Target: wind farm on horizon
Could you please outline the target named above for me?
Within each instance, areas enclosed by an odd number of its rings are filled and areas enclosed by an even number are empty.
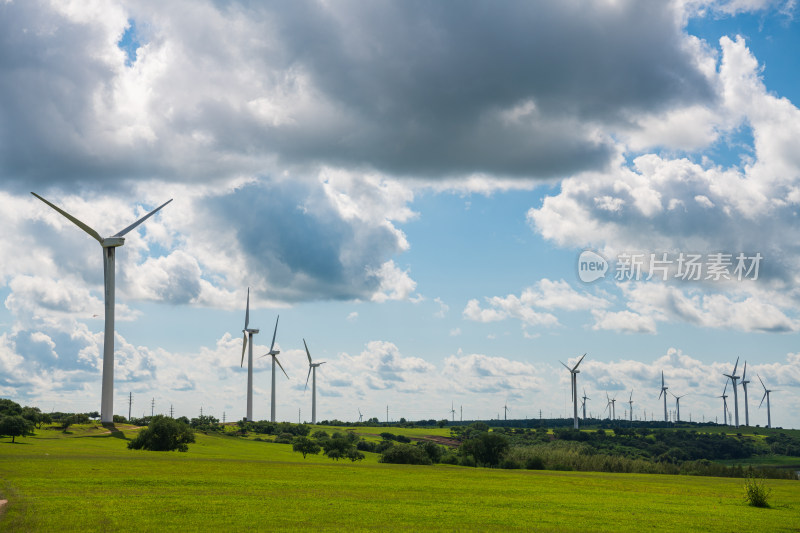
[[[104,253],[105,317],[101,405],[100,418],[103,423],[113,423],[115,279],[115,248],[124,245],[124,236],[170,203],[172,198],[151,211],[111,237],[104,238],[95,230],[60,208],[32,191],[34,196],[65,217],[100,243]],[[747,367],[746,361],[741,378],[737,373],[739,358],[736,359],[732,372],[723,374],[726,379],[722,395],[717,397],[723,399],[723,424],[727,426],[730,422],[736,428],[740,427],[738,392],[738,385],[742,386],[744,397],[745,426],[750,426],[747,386],[751,382],[746,379]],[[245,401],[245,421],[253,421],[254,377],[253,336],[259,333],[259,329],[250,327],[250,287],[247,288],[240,368],[244,366],[245,353],[247,356],[247,375]],[[668,388],[663,370],[661,376],[661,388],[657,400],[663,400],[664,423],[681,422],[680,402],[687,394],[677,395]],[[277,356],[282,352],[275,347],[279,320],[279,314],[276,319],[269,351],[259,357],[271,356],[271,385],[270,422],[276,422],[276,365],[289,380],[290,378]],[[327,361],[313,362],[307,342],[303,337],[304,350],[308,360],[308,372],[303,392],[307,391],[310,379],[311,383],[311,422],[317,424],[317,369]],[[573,429],[580,428],[577,376],[580,372],[579,367],[587,354],[583,353],[572,367],[560,361],[570,374],[570,396],[572,403]],[[759,375],[759,381],[764,391],[759,408],[766,402],[767,426],[772,428],[770,394],[777,391],[769,389]],[[602,414],[609,420],[618,420],[616,413],[616,394],[612,396],[606,391],[607,402]],[[584,387],[580,409],[584,422],[592,418],[591,413],[587,418],[587,401],[591,400]],[[633,393],[631,389],[626,409],[628,421],[634,423]],[[729,415],[727,388],[730,382],[733,392],[733,417]],[[675,397],[675,411],[668,410],[667,403],[668,393]],[[510,409],[507,400],[503,407],[503,420],[507,420]],[[455,424],[454,402],[451,407],[447,414]],[[647,421],[646,410],[642,410],[644,415],[640,420]],[[363,415],[359,406],[358,417],[362,421]],[[461,406],[461,421],[463,421],[463,404]],[[650,421],[654,418],[651,411]]]

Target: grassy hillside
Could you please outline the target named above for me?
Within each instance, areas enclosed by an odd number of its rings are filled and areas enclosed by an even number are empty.
[[[788,481],[770,481],[772,509],[755,509],[744,504],[742,480],[680,476],[475,469],[446,466],[412,466],[379,464],[373,453],[360,463],[335,462],[318,455],[304,459],[287,445],[200,434],[187,453],[132,451],[125,447],[134,430],[125,427],[113,434],[101,428],[75,427],[67,434],[47,429],[11,445],[10,439],[0,439],[0,498],[10,500],[0,522],[1,531],[107,530],[138,531],[173,529],[191,530],[342,529],[486,530],[495,528],[514,529],[640,531],[644,529],[778,531],[796,530],[800,521],[800,484]]]

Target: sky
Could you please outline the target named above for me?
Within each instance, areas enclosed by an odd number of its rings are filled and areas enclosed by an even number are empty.
[[[174,201],[131,233],[117,253],[114,413],[139,416],[153,412],[236,420],[245,416],[247,369],[240,366],[246,295],[250,288],[250,327],[261,329],[254,339],[254,419],[269,419],[271,366],[266,354],[278,315],[276,344],[287,375],[277,374],[277,419],[311,421],[311,395],[303,339],[317,362],[317,420],[391,419],[498,418],[549,418],[571,415],[569,366],[586,352],[577,381],[589,414],[606,417],[607,396],[618,399],[617,417],[648,418],[663,419],[660,376],[681,400],[682,419],[723,421],[723,390],[734,400],[725,374],[747,363],[750,425],[768,422],[761,381],[771,390],[772,425],[800,428],[800,249],[795,238],[800,227],[800,12],[794,0],[407,2],[85,1],[0,1],[0,343],[0,396],[48,411],[99,412],[103,341],[103,253],[95,240],[29,193],[34,191],[108,237],[172,197]]]

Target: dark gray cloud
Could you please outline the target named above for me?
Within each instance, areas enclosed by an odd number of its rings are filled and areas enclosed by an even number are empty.
[[[330,6],[309,0],[289,3],[140,3],[104,16],[70,17],[39,1],[4,3],[0,9],[0,173],[6,182],[105,182],[107,187],[144,177],[171,180],[211,180],[261,171],[269,164],[293,165],[322,164],[351,168],[373,168],[393,175],[435,177],[477,173],[531,177],[562,175],[606,165],[613,152],[612,141],[596,132],[623,125],[635,115],[711,100],[711,90],[688,50],[673,6],[659,2],[400,2],[338,2]],[[140,48],[134,64],[118,45],[129,19],[135,21]]]
[[[291,302],[322,298],[337,299],[369,298],[379,287],[380,279],[369,272],[377,269],[395,253],[401,251],[397,235],[386,226],[375,225],[357,219],[345,220],[332,204],[321,188],[312,184],[285,181],[246,185],[228,195],[204,200],[202,208],[214,225],[228,226],[242,248],[247,264],[241,266],[265,280],[269,299]]]

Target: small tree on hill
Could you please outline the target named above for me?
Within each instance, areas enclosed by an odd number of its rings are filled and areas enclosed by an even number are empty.
[[[143,449],[153,451],[172,451],[177,450],[183,452],[188,451],[188,443],[195,443],[195,438],[194,433],[190,427],[183,423],[176,420],[159,415],[152,417],[149,425],[138,434],[136,438],[128,443],[128,449]]]
[[[15,436],[22,436],[33,435],[33,423],[18,415],[14,415],[10,416],[0,416],[0,435],[11,436],[12,438],[12,443],[15,443]]]
[[[304,460],[307,454],[317,454],[320,452],[321,448],[317,443],[309,438],[304,436],[295,437],[293,441],[293,451],[302,453]]]

